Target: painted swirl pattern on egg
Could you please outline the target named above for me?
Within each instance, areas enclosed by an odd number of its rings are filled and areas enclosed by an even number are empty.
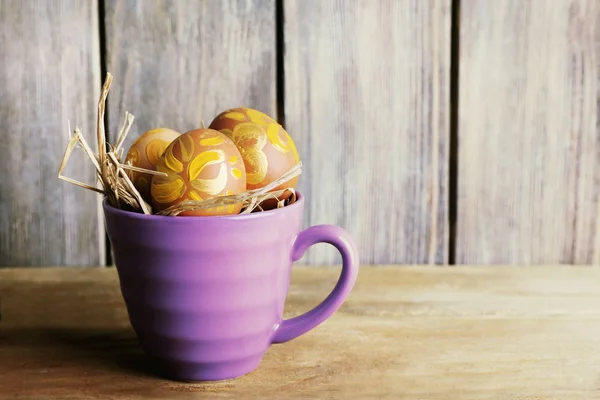
[[[156,165],[161,156],[172,141],[179,136],[179,132],[166,128],[156,128],[146,132],[134,141],[127,153],[125,163],[138,167],[150,170],[156,170]],[[147,202],[151,202],[150,189],[150,182],[153,178],[150,174],[129,170],[127,173],[136,188]]]
[[[294,142],[282,126],[269,116],[259,111],[246,108],[237,108],[223,111],[210,124],[209,128],[218,130],[231,138],[240,151],[246,168],[248,189],[255,189],[265,186],[278,178],[299,162],[299,156]],[[297,186],[298,176],[274,189],[277,190]]]
[[[247,181],[248,184],[256,184],[262,182],[265,178],[267,173],[268,161],[263,149],[267,142],[267,138],[266,133],[262,127],[249,123],[241,123],[235,126],[233,132],[225,129],[222,132],[232,139],[240,151],[241,155],[244,160],[246,165]]]
[[[210,129],[198,129],[183,134],[167,148],[157,164],[157,170],[166,173],[166,177],[156,176],[152,179],[151,190],[152,199],[154,208],[159,211],[186,200],[202,201],[214,197],[242,193],[246,188],[246,178],[245,167],[238,149],[228,137],[217,131]],[[238,204],[195,211],[188,211],[179,215],[221,215],[239,213],[242,205]]]

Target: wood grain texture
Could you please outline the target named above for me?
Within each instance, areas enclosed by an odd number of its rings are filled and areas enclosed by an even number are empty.
[[[528,1],[510,0],[491,2],[480,0],[462,0],[460,15],[459,162],[456,264],[536,264],[555,263],[600,264],[600,220],[598,192],[600,177],[600,143],[597,126],[598,72],[598,16],[600,3],[593,0]]]
[[[95,115],[100,83],[100,55],[98,43],[98,9],[96,1],[72,1],[66,0],[47,2],[1,0],[0,6],[0,177],[0,265],[97,265],[105,262],[104,232],[99,219],[99,195],[57,180],[58,167],[68,141],[67,121],[80,126],[88,140],[92,141],[95,136]],[[82,153],[76,153],[65,172],[68,176],[91,184],[95,182],[94,167]]]
[[[243,106],[255,108],[272,115],[276,112],[275,43],[275,6],[272,0],[246,0],[202,1],[173,0],[157,2],[130,0],[105,0],[106,56],[107,68],[116,78],[108,101],[109,127],[113,140],[122,122],[125,110],[131,112],[136,118],[125,146],[126,150],[135,138],[147,130],[158,127],[168,127],[182,133],[200,127],[202,119],[207,127],[218,113],[232,107]]]
[[[296,142],[306,168],[298,186],[307,198],[305,217],[306,226],[327,223],[341,225],[355,237],[364,263],[396,263],[445,264],[447,260],[448,234],[448,172],[450,33],[450,1],[375,1],[285,0],[285,126]],[[317,246],[307,254],[306,261],[315,264],[331,264],[339,261],[335,252],[325,246]]]
[[[0,297],[2,304],[2,321],[0,325],[0,399],[84,399],[233,398],[265,399],[276,398],[306,399],[311,398],[344,399],[384,398],[388,399],[567,400],[600,399],[600,309],[600,268],[547,266],[539,268],[481,267],[436,268],[391,266],[363,269],[351,296],[338,312],[322,325],[296,340],[271,347],[257,370],[239,379],[208,384],[182,384],[155,376],[137,345],[134,334],[129,325],[115,269],[7,269],[0,271]],[[286,316],[292,316],[311,308],[331,290],[339,272],[338,268],[296,268],[286,306]]]

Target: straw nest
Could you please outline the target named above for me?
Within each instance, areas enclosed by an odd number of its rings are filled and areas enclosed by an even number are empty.
[[[262,211],[261,203],[269,199],[276,199],[278,208],[284,207],[296,201],[296,194],[293,188],[271,192],[269,191],[301,174],[302,163],[300,162],[278,179],[262,188],[248,191],[235,195],[223,196],[200,201],[188,200],[154,214],[151,205],[146,202],[133,184],[126,171],[131,170],[156,175],[164,175],[160,172],[139,168],[123,162],[123,144],[133,123],[134,116],[126,111],[125,118],[114,145],[106,141],[106,132],[104,123],[105,105],[112,81],[112,75],[107,72],[98,103],[97,124],[97,154],[93,151],[83,136],[81,130],[76,126],[72,133],[69,122],[69,141],[66,147],[58,172],[58,178],[62,180],[103,195],[111,206],[120,209],[147,214],[175,216],[185,211],[189,211],[241,203],[243,204],[241,214],[246,214],[255,211]],[[67,164],[71,155],[76,148],[81,148],[95,167],[100,187],[78,181],[63,175],[63,171]]]

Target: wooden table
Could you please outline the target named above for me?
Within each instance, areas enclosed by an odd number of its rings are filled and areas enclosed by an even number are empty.
[[[243,398],[247,399],[288,398],[364,399],[371,398],[410,399],[600,399],[600,267],[363,267],[352,295],[338,313],[315,330],[291,342],[271,347],[258,370],[237,380],[203,384],[188,384],[169,381],[152,374],[128,324],[114,269],[53,268],[0,270],[0,293],[2,317],[0,325],[0,399],[59,399]],[[289,317],[313,306],[332,288],[338,273],[338,268],[316,269],[296,267],[285,314]]]

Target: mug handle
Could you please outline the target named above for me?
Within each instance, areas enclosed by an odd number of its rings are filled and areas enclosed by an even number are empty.
[[[318,326],[338,310],[352,290],[357,278],[359,267],[358,254],[353,240],[345,230],[337,226],[331,225],[317,225],[300,232],[296,237],[292,249],[292,262],[299,260],[310,246],[319,243],[328,243],[336,247],[341,254],[342,260],[342,269],[340,277],[334,288],[324,301],[311,310],[299,316],[283,321],[277,329],[272,342],[277,343],[282,343],[292,340]]]

